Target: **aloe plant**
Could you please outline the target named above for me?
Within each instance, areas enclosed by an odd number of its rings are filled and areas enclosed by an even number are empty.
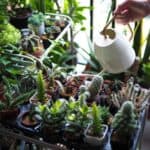
[[[0,106],[0,110],[11,109],[19,107],[19,106],[28,101],[31,96],[35,93],[35,90],[34,89],[27,92],[16,93],[18,92],[14,91],[16,90],[16,86],[18,86],[17,83],[11,80],[10,79],[3,76],[2,79],[3,77],[3,79],[5,94],[4,93],[5,97],[3,101],[1,101]]]

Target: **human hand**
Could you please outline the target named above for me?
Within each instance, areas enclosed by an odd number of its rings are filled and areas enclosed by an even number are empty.
[[[141,19],[147,15],[149,15],[150,7],[150,1],[148,0],[126,0],[121,4],[120,4],[114,12],[114,15],[117,22],[123,24],[128,24],[130,22],[137,21]]]

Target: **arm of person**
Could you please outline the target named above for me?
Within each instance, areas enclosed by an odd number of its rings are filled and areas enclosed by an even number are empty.
[[[130,22],[137,21],[149,15],[150,15],[150,0],[125,0],[123,3],[118,6],[114,13],[116,20],[119,23],[126,24]]]

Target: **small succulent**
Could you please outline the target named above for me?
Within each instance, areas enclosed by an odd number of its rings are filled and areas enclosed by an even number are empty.
[[[32,15],[30,18],[29,16],[28,23],[33,25],[36,26],[40,26],[42,22],[44,22],[45,19],[43,13],[39,12],[39,13],[32,14]]]
[[[91,97],[95,97],[98,93],[102,84],[103,84],[103,77],[101,76],[94,76],[94,77],[91,82],[89,86],[88,85],[88,90],[90,93]]]

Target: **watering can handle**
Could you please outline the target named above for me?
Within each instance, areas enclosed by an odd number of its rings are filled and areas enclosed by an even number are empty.
[[[104,33],[104,37],[105,35],[105,31],[110,24],[115,18],[115,14],[111,19],[105,26],[101,33]],[[131,24],[127,24],[130,32],[131,32],[131,37],[130,35],[129,41],[131,41],[133,37],[133,31],[130,25]]]

